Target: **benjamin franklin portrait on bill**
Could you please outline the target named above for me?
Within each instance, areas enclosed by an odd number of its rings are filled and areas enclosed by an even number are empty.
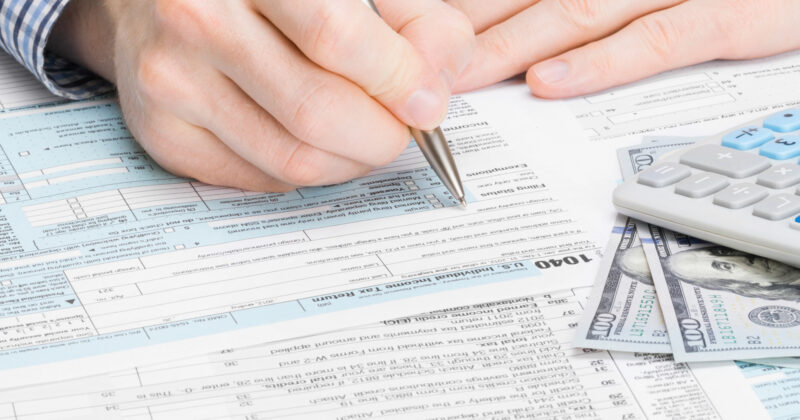
[[[789,300],[800,301],[800,269],[764,258],[720,246],[713,246],[704,248],[696,248],[670,255],[662,264],[665,276],[708,289],[726,291],[742,296],[774,300]],[[646,284],[653,284],[642,247],[634,247],[618,255],[615,265],[626,275]]]

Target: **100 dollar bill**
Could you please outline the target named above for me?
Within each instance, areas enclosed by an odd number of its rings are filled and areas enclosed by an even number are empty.
[[[648,137],[643,144],[624,148],[618,150],[617,154],[623,179],[627,179],[651,166],[660,156],[676,149],[693,144],[697,140],[689,138],[661,137]]]
[[[573,344],[580,347],[633,352],[662,353],[671,352],[667,331],[656,296],[656,292],[634,220],[620,215],[615,222],[615,226],[587,306],[577,329]],[[694,139],[653,137],[648,139],[642,144],[617,150],[622,176],[626,179],[647,168],[665,153],[693,143]]]
[[[576,330],[576,336],[573,342],[575,346],[587,348],[633,352],[662,353],[671,353],[670,345],[653,284],[634,220],[623,216],[618,216],[614,229],[587,306]]]
[[[638,226],[668,330],[675,361],[701,361],[753,359],[800,355],[800,269],[773,261],[702,241],[655,226],[642,223]]]

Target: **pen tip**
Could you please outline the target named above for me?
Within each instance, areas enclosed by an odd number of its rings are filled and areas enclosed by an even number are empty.
[[[467,202],[465,198],[463,197],[462,196],[459,200],[462,206],[465,208],[467,207]]]

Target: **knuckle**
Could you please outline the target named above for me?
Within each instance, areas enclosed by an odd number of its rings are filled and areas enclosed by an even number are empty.
[[[483,4],[473,1],[454,0],[448,0],[447,5],[452,9],[462,16],[468,26],[469,30],[474,33],[481,29],[478,25],[482,20],[481,18],[485,13]]]
[[[468,35],[473,41],[475,33],[472,23],[470,19],[465,13],[460,10],[454,9],[452,14],[452,27],[460,33],[464,33]]]
[[[304,143],[300,143],[289,155],[279,173],[281,179],[290,184],[304,186],[321,185],[324,175],[320,166],[314,156],[317,150]]]
[[[324,66],[331,61],[350,56],[354,52],[352,46],[359,44],[353,28],[357,26],[343,17],[336,2],[321,2],[312,15],[302,33],[301,45],[306,46],[307,54]]]
[[[180,25],[196,16],[194,5],[191,0],[154,0],[155,15],[156,19],[167,26],[171,26],[175,24],[180,24]]]
[[[453,47],[454,51],[460,48],[467,47],[471,53],[475,48],[477,41],[475,31],[469,18],[464,13],[459,10],[453,9],[451,13],[448,14],[447,23],[445,27],[450,35],[449,38],[455,41]]]
[[[395,41],[395,46],[389,49],[391,51],[397,51],[397,53],[391,53],[387,54],[388,59],[392,60],[385,68],[389,70],[376,75],[376,79],[365,89],[368,94],[373,97],[388,99],[398,98],[406,94],[410,87],[415,85],[415,82],[420,75],[418,70],[415,65],[415,60],[409,59],[408,53],[399,41]]]
[[[646,17],[635,22],[634,25],[638,25],[638,31],[645,46],[654,57],[664,63],[668,63],[674,55],[680,39],[680,32],[674,22],[675,21],[657,14]]]
[[[604,2],[593,0],[556,0],[564,18],[571,26],[579,31],[586,31],[594,29],[598,24],[603,10]]]
[[[476,13],[485,12],[485,6],[481,2],[477,2],[470,0],[446,0],[446,4],[453,9],[457,10],[462,13],[466,16],[470,16]]]
[[[216,22],[214,22],[214,14],[205,6],[205,2],[200,2],[193,0],[155,0],[155,19],[160,25],[160,27],[168,33],[177,34],[183,38],[202,37],[204,32],[212,28],[218,27]]]
[[[305,141],[314,141],[325,137],[324,128],[322,124],[326,120],[325,116],[329,110],[334,109],[337,105],[337,98],[331,87],[325,81],[317,80],[309,83],[310,87],[306,94],[301,96],[297,101],[291,111],[288,129],[298,138]]]
[[[151,51],[142,53],[136,66],[135,77],[138,89],[145,98],[153,99],[171,96],[175,91],[175,83],[173,83],[174,73],[170,70],[171,66],[169,57],[164,53]]]
[[[493,55],[501,59],[512,59],[516,56],[514,47],[513,34],[505,26],[501,25],[490,29],[491,32],[490,36],[482,37],[483,47]]]
[[[600,42],[595,44],[597,47],[593,53],[592,62],[593,71],[599,80],[615,80],[619,72],[614,57],[614,53],[609,48],[609,44]]]

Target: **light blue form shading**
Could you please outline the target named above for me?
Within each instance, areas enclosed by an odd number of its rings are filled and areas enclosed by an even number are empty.
[[[773,419],[800,419],[800,369],[794,369],[741,362],[736,362],[746,379],[755,380],[751,385],[767,411]],[[768,375],[775,375],[776,379],[767,379],[758,382],[757,377],[764,377]]]
[[[88,107],[54,111],[4,119],[0,127],[0,192],[7,203],[0,203],[0,221],[10,227],[11,239],[0,242],[0,262],[57,254],[70,255],[36,264],[12,264],[0,270],[0,319],[77,307],[82,304],[63,272],[73,268],[170,253],[175,251],[269,236],[426,211],[459,205],[427,165],[385,173],[379,173],[333,186],[299,189],[288,193],[260,194],[236,190],[214,191],[190,180],[176,177],[161,169],[133,140],[125,126],[118,105],[111,103]],[[539,275],[539,271],[529,261],[522,261],[409,279],[286,302],[282,302],[162,324],[10,350],[0,352],[0,370],[78,358],[204,336],[445,291]],[[142,196],[139,191],[156,190],[152,205],[131,205],[131,200]],[[85,329],[81,334],[92,334],[90,318],[78,320]],[[98,195],[101,211],[92,211],[88,203]],[[35,223],[41,215],[54,218],[43,223]],[[467,190],[467,200],[472,203],[476,198]]]
[[[474,268],[410,279],[399,280],[379,285],[347,290],[329,294],[215,315],[73,340],[54,344],[29,347],[0,352],[0,369],[9,369],[67,360],[131,349],[156,344],[171,342],[294,319],[317,315],[450,290],[537,276],[542,273],[528,261],[523,261]]]

